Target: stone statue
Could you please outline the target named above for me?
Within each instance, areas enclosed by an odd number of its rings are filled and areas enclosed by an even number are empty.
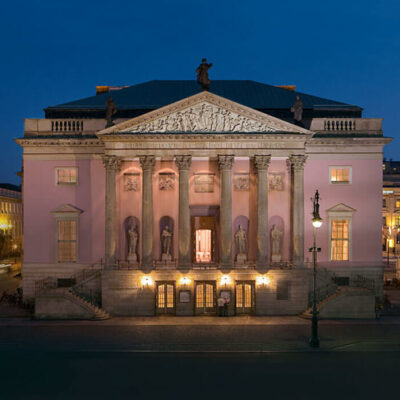
[[[208,71],[212,66],[214,64],[210,63],[208,65],[206,58],[202,58],[202,62],[196,70],[197,76],[197,82],[202,86],[202,90],[209,90],[210,81],[208,75]]]
[[[162,255],[162,261],[171,261],[172,257],[171,254],[172,234],[170,231],[168,226],[166,226],[163,230],[161,234]]]
[[[247,234],[245,230],[243,229],[242,225],[239,225],[238,230],[235,235],[237,254],[237,262],[239,263],[243,263],[247,261]]]
[[[274,262],[280,262],[281,260],[281,250],[280,252],[281,239],[283,234],[282,230],[281,230],[274,225],[272,226],[271,235],[271,261]]]
[[[138,262],[137,261],[137,256],[136,251],[137,253],[138,236],[139,236],[137,231],[135,227],[133,225],[129,228],[128,233],[128,261]]]
[[[109,96],[109,97],[105,104],[106,104],[106,119],[107,123],[106,124],[106,128],[114,125],[113,118],[114,120],[114,115],[116,114],[117,110],[114,102],[111,96]]]
[[[302,120],[303,106],[302,99],[301,101],[299,94],[298,96],[297,94],[296,99],[292,107],[291,108],[291,112],[295,113],[294,114],[294,120],[299,122]]]

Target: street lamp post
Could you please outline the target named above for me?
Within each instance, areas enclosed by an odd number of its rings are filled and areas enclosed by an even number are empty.
[[[321,249],[316,247],[316,230],[322,226],[322,219],[319,214],[319,194],[317,190],[313,199],[313,216],[312,220],[313,230],[313,246],[310,250],[312,251],[313,255],[313,293],[312,316],[312,326],[311,333],[310,346],[314,348],[319,348],[318,327],[318,322],[317,299],[317,293],[316,280],[317,272],[316,268],[317,260],[317,254]]]

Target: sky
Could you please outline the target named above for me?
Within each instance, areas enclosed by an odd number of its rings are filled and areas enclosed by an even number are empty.
[[[253,0],[206,0],[96,1],[15,0],[2,3],[0,17],[0,182],[20,184],[16,173],[22,166],[22,150],[13,140],[23,136],[23,118],[44,118],[44,107],[95,95],[95,85],[129,85],[155,79],[196,79],[195,70],[203,56],[213,63],[210,79],[248,79],[275,85],[296,85],[298,91],[364,107],[363,117],[384,118],[384,134],[395,139],[384,149],[386,158],[400,159],[400,135],[397,128],[400,124],[399,98],[400,80],[400,0],[337,0],[333,1]]]

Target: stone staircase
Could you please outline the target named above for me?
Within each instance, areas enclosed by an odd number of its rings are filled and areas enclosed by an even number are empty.
[[[317,300],[317,311],[319,312],[322,307],[329,302],[342,294],[342,290],[339,286],[334,293],[332,293],[323,298],[324,299]],[[312,315],[312,305],[304,311],[300,316],[307,319],[311,319]]]
[[[65,293],[66,296],[70,296],[73,301],[76,302],[88,310],[93,312],[93,317],[90,319],[97,320],[105,320],[111,318],[111,316],[104,310],[99,307],[98,307],[75,292],[71,289],[66,292]]]

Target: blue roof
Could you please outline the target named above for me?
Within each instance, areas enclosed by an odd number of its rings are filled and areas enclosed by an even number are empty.
[[[111,94],[117,109],[141,110],[156,109],[162,107],[198,93],[202,90],[196,80],[153,80],[121,89],[55,106],[48,107],[48,110],[55,109],[81,110],[94,109],[104,109],[106,101]],[[271,85],[249,80],[216,80],[211,82],[210,92],[238,103],[256,109],[289,109],[293,104],[298,94],[301,98],[304,109],[362,109],[357,106],[344,103],[281,88]]]

